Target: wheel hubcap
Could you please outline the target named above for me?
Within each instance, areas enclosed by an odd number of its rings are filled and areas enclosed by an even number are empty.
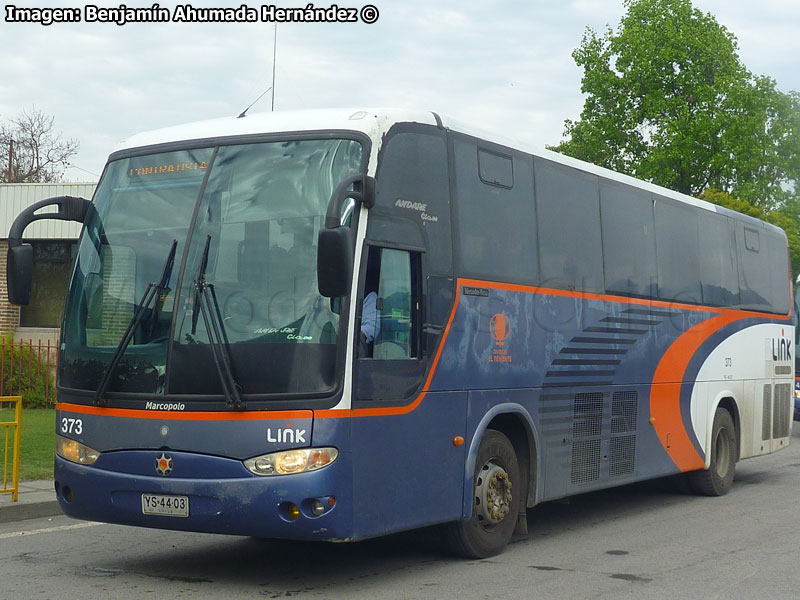
[[[475,491],[475,506],[477,515],[480,521],[493,525],[501,522],[509,512],[512,500],[512,484],[507,472],[501,467],[490,461],[483,466],[479,473]]]

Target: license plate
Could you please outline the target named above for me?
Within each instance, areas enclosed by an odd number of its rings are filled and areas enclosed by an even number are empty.
[[[180,517],[189,517],[189,498],[185,496],[179,496],[148,494],[142,494],[142,510],[143,514],[152,515]]]

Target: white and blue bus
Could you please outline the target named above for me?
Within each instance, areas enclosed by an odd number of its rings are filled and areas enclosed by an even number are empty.
[[[795,354],[795,373],[794,396],[794,408],[793,421],[800,421],[800,358]],[[793,310],[793,320],[795,327],[795,348],[800,340],[800,327],[798,327],[798,308],[800,305],[800,276],[798,276],[795,282],[795,290]]]
[[[263,114],[198,123],[133,136],[112,153],[92,201],[61,196],[35,205],[18,217],[9,236],[9,296],[23,304],[30,294],[32,249],[22,241],[26,224],[44,217],[84,222],[64,314],[59,356],[55,485],[63,511],[76,518],[158,528],[304,540],[353,541],[438,523],[458,554],[482,558],[500,552],[515,533],[526,533],[526,509],[547,500],[683,472],[698,492],[717,496],[731,489],[736,461],[786,448],[791,438],[794,336],[787,242],[783,231],[758,220],[573,159],[491,136],[431,112],[330,110]]]

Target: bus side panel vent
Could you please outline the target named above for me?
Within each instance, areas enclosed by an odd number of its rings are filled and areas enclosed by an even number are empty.
[[[774,439],[786,437],[790,436],[790,423],[789,419],[791,409],[790,405],[792,396],[791,389],[791,384],[775,384],[775,397],[773,435]]]
[[[616,434],[636,431],[638,406],[638,393],[635,391],[625,391],[623,392],[615,392],[612,397],[611,434]]]
[[[634,474],[635,460],[636,438],[635,434],[633,435],[611,437],[609,451],[609,473],[610,477]]]
[[[599,392],[581,393],[575,395],[573,409],[573,438],[578,439],[600,436],[602,427],[603,411],[603,394]]]
[[[763,390],[762,428],[762,441],[766,441],[770,439],[771,435],[772,421],[772,384],[765,384]]]
[[[601,460],[601,439],[591,439],[593,440],[578,441],[574,442],[572,448],[572,458],[571,481],[574,484],[586,483],[598,480],[600,476]]]

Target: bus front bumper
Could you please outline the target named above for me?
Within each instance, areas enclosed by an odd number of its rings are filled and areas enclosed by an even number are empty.
[[[350,541],[352,534],[349,455],[340,455],[336,462],[318,471],[285,476],[262,477],[245,475],[237,477],[207,478],[203,477],[185,478],[122,472],[76,464],[55,456],[55,484],[58,500],[65,514],[78,519],[163,529],[300,540]],[[188,498],[187,516],[145,514],[145,504],[165,498],[168,506],[179,497]],[[195,455],[190,455],[193,461],[208,462],[208,468],[204,472],[219,474],[219,460],[230,464],[230,459]],[[324,511],[318,517],[314,512],[315,500],[322,504]]]

